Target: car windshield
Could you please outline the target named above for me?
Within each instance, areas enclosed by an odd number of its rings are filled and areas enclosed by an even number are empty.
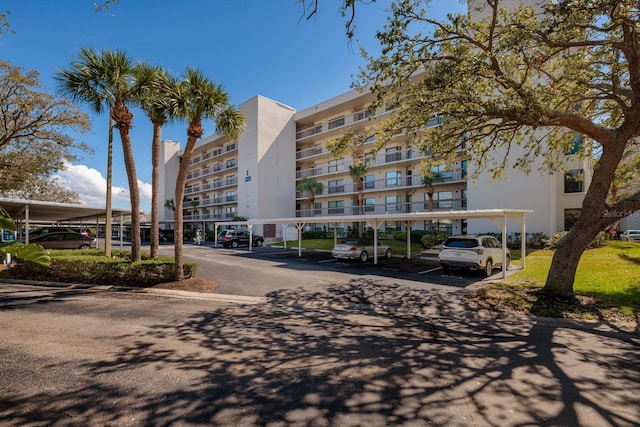
[[[474,239],[449,239],[445,242],[445,246],[449,247],[466,248],[472,248],[476,246],[477,246],[477,241]]]

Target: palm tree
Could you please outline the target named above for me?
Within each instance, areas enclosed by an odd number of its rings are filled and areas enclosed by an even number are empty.
[[[230,104],[229,96],[223,88],[205,77],[203,73],[193,68],[187,68],[183,80],[177,85],[165,86],[161,88],[170,116],[188,121],[187,139],[176,181],[175,199],[180,205],[175,211],[175,277],[178,281],[184,279],[183,256],[183,211],[181,205],[184,195],[187,171],[194,147],[198,139],[203,136],[202,119],[211,119],[215,121],[217,133],[229,140],[236,140],[243,130],[245,123],[245,116]]]
[[[60,83],[59,90],[73,99],[90,103],[94,111],[98,112],[102,111],[105,105],[109,106],[110,116],[114,123],[114,128],[118,129],[123,147],[124,161],[128,179],[131,209],[131,230],[132,248],[131,257],[132,261],[139,261],[141,257],[140,214],[140,199],[135,166],[129,132],[132,126],[133,116],[127,105],[135,101],[134,81],[133,74],[134,65],[132,59],[128,57],[124,51],[119,50],[115,51],[105,50],[99,53],[90,48],[82,48],[78,55],[78,59],[73,62],[69,70],[62,69],[58,71],[56,78]]]
[[[443,182],[443,177],[440,172],[436,172],[429,170],[423,170],[421,181],[425,187],[429,202],[429,212],[433,212],[434,203],[433,198],[435,191],[434,184],[437,183]],[[429,220],[429,231],[433,234],[433,225],[431,220]]]
[[[352,165],[349,165],[349,174],[353,180],[356,184],[356,188],[358,193],[358,214],[361,215],[363,214],[363,193],[364,185],[363,178],[368,171],[368,165],[362,160],[355,160]]]
[[[58,91],[75,100],[87,103],[93,112],[100,114],[107,108],[109,112],[108,144],[106,190],[105,247],[105,256],[111,257],[112,227],[112,164],[113,142],[113,121],[111,111],[111,106],[108,100],[108,89],[103,84],[104,65],[100,56],[90,49],[82,49],[78,60],[73,63],[70,70],[61,69],[56,73],[55,78],[59,82]]]
[[[162,100],[162,94],[159,88],[176,83],[162,68],[144,63],[140,63],[134,67],[136,97],[139,101],[141,107],[153,124],[152,153],[151,157],[152,163],[152,187],[151,210],[150,253],[152,259],[157,257],[159,252],[159,170],[162,128],[170,119],[166,104]]]
[[[297,187],[297,190],[303,192],[307,192],[310,205],[311,215],[309,216],[314,216],[315,207],[314,205],[315,199],[315,195],[323,192],[324,186],[322,183],[316,181],[315,177],[305,177],[302,181]]]

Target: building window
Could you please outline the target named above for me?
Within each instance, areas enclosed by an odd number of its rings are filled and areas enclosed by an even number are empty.
[[[231,159],[226,161],[226,168],[232,168],[236,166],[236,161],[235,159]]]
[[[566,172],[564,176],[564,193],[579,193],[583,192],[584,184],[584,173],[582,169],[578,169],[572,170]]]
[[[565,231],[569,231],[574,226],[578,219],[580,215],[580,209],[565,209],[564,214],[564,229]]]
[[[314,202],[314,215],[321,215],[322,213],[322,202]]]
[[[397,147],[387,148],[385,154],[385,162],[392,162],[401,160],[401,147]]]
[[[375,210],[375,198],[365,198],[364,201],[364,212],[373,213]]]
[[[344,179],[341,179],[337,180],[333,180],[328,182],[328,193],[331,194],[338,193],[342,193],[345,191],[344,186]]]
[[[236,184],[236,177],[235,175],[231,175],[225,178],[225,185],[232,185]]]
[[[447,165],[440,165],[433,168],[432,171],[435,174],[439,174],[443,182],[444,181],[449,181],[453,179],[453,172],[449,166]]]
[[[401,197],[399,196],[386,196],[385,199],[385,211],[388,212],[401,212],[402,210],[401,201]]]
[[[387,172],[386,175],[386,187],[396,187],[401,185],[402,173],[399,171],[395,171],[391,172]]]
[[[236,192],[234,191],[228,191],[230,192],[226,192],[226,202],[235,202],[237,199]]]
[[[583,136],[579,134],[575,134],[572,143],[570,147],[565,153],[565,155],[571,155],[580,153],[584,142],[584,140]]]
[[[345,120],[344,116],[343,116],[329,120],[328,125],[328,129],[333,129],[342,126],[344,126],[345,122]]]
[[[468,164],[467,160],[463,160],[461,163],[462,175],[462,179],[466,179],[467,177],[467,172]]]
[[[330,160],[328,163],[328,172],[330,173],[339,171],[338,170],[338,160]]]
[[[367,189],[371,189],[375,188],[375,175],[366,175],[364,178],[364,188]]]
[[[341,201],[332,201],[328,202],[328,213],[331,214],[343,214],[344,212],[344,201],[340,200]]]
[[[437,192],[433,194],[433,209],[453,209],[453,191],[443,191],[441,192]],[[425,209],[430,209],[428,195],[426,192],[424,195],[425,205]]]

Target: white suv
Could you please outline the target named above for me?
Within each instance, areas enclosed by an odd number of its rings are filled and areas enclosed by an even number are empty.
[[[442,245],[441,250],[438,256],[438,260],[445,273],[449,273],[452,268],[462,268],[481,271],[485,277],[489,277],[494,267],[502,266],[503,262],[503,249],[501,243],[495,238],[491,236],[460,235],[449,237]],[[507,248],[505,264],[508,270],[510,263],[510,253]]]

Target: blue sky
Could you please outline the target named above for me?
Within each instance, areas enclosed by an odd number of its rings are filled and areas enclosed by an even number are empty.
[[[307,22],[297,0],[121,0],[107,11],[95,12],[94,0],[3,0],[0,10],[9,11],[8,20],[12,34],[4,34],[0,39],[0,57],[24,68],[38,70],[43,85],[52,93],[57,88],[53,76],[60,67],[68,67],[81,46],[98,49],[122,49],[135,59],[159,65],[173,73],[181,73],[187,66],[199,68],[212,80],[223,85],[236,105],[258,94],[265,96],[300,110],[349,90],[354,76],[365,63],[358,52],[361,45],[371,52],[377,52],[376,30],[384,25],[389,0],[359,7],[356,18],[356,36],[350,46],[344,32],[344,20],[338,12],[338,0],[321,0],[319,14]],[[80,157],[62,176],[69,187],[80,194],[83,204],[104,205],[106,166],[107,115],[92,116],[92,132],[78,136],[95,149],[94,153],[78,153]],[[141,111],[134,109],[134,128],[131,133],[142,197],[141,210],[149,212],[151,171],[150,156],[151,126]],[[119,138],[116,133],[114,145],[114,206],[128,208],[128,187]],[[432,0],[432,13],[439,17],[465,11],[466,5],[457,0]],[[163,138],[184,142],[186,124],[176,123],[163,127]],[[213,123],[205,124],[207,135],[214,131]]]

